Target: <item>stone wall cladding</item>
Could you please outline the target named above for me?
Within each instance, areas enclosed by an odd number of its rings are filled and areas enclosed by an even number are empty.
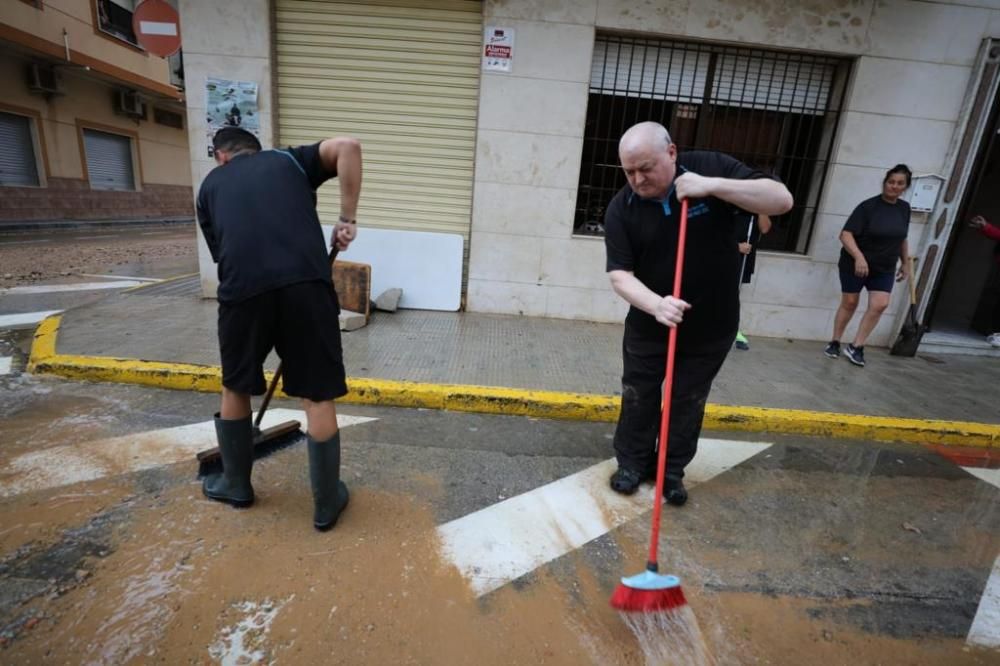
[[[0,187],[0,226],[5,222],[40,220],[102,220],[125,219],[131,220],[194,217],[192,189],[188,186],[152,184],[144,184],[141,191],[127,192],[92,190],[86,180],[49,177],[46,187]]]

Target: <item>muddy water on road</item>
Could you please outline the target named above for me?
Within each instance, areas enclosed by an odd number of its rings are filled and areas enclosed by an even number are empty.
[[[558,573],[540,573],[478,601],[472,597],[458,573],[442,565],[433,536],[435,520],[428,508],[411,497],[355,488],[351,505],[334,531],[321,535],[312,529],[303,451],[291,448],[282,455],[298,457],[302,467],[266,460],[259,463],[258,504],[241,512],[202,500],[197,483],[179,478],[158,496],[136,499],[121,529],[116,530],[112,553],[91,562],[86,580],[60,597],[35,603],[41,620],[2,653],[10,663],[62,662],[115,663],[550,664],[644,664],[636,640],[607,603],[615,580],[602,580],[579,554],[569,555]],[[719,663],[841,663],[988,664],[989,654],[963,651],[960,640],[901,641],[818,619],[815,610],[832,602],[811,599],[709,591],[700,567],[682,559],[676,561],[691,605],[700,620],[709,648]],[[0,505],[3,525],[22,520],[69,527],[86,511],[60,514],[59,499],[90,491],[95,501],[85,508],[96,511],[115,501],[124,501],[129,484],[106,482],[41,493]],[[641,566],[645,543],[622,532],[614,535],[627,570]]]
[[[318,535],[309,523],[309,496],[302,485],[266,493],[251,511],[237,511],[202,501],[191,483],[164,494],[162,502],[133,512],[132,527],[84,585],[50,604],[46,619],[7,650],[18,661],[79,654],[86,663],[180,663],[213,659],[232,662],[417,664],[504,663],[590,663],[596,650],[613,663],[642,663],[627,633],[601,597],[589,611],[577,607],[558,586],[547,580],[522,591],[506,590],[482,602],[474,600],[456,571],[443,567],[437,555],[432,514],[407,498],[360,489],[334,532]],[[583,641],[576,634],[584,621],[590,635]],[[602,630],[595,636],[593,622]]]
[[[480,600],[473,597],[456,571],[442,564],[434,534],[433,500],[445,492],[436,473],[416,469],[420,497],[353,486],[352,503],[334,531],[319,535],[311,526],[311,502],[304,449],[298,445],[256,463],[254,471],[259,500],[252,509],[239,511],[203,500],[191,464],[77,484],[0,499],[0,584],[7,588],[31,573],[44,588],[7,617],[30,615],[0,654],[3,663],[73,663],[590,664],[634,666],[645,662],[638,642],[607,603],[618,577],[642,570],[648,524],[641,519]],[[805,584],[808,566],[824,567],[845,557],[889,568],[906,543],[926,566],[972,565],[992,557],[998,542],[986,503],[997,497],[986,484],[972,495],[957,492],[953,484],[969,481],[879,475],[848,481],[829,472],[810,471],[807,479],[783,469],[741,469],[698,491],[691,507],[668,513],[667,570],[679,574],[712,656],[719,664],[997,664],[999,653],[965,649],[961,638],[895,637],[878,623],[886,617],[872,600],[819,593],[821,580]],[[35,399],[0,405],[3,428],[0,470],[16,455],[123,433],[120,425],[137,413],[153,421],[169,395],[132,396],[126,401],[109,389],[97,395],[85,385],[50,393],[47,383],[25,379]],[[927,524],[903,512],[924,534],[904,530],[895,514],[881,522],[863,509],[917,506],[930,495],[941,515],[967,515],[959,527],[935,536]],[[835,505],[806,500],[812,487],[846,487],[856,490],[856,503],[834,494]],[[739,507],[762,501],[757,538]],[[349,481],[366,470],[355,460],[344,467]],[[784,502],[787,513],[766,514]],[[38,554],[25,563],[24,549]],[[858,622],[868,612],[875,620]]]

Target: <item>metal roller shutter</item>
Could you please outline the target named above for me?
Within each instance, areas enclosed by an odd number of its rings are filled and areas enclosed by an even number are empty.
[[[26,117],[0,112],[0,185],[13,186],[35,186],[39,184],[30,120]]]
[[[482,11],[481,2],[471,0],[346,2],[276,0],[276,21],[278,142],[282,145],[304,144],[339,134],[358,137],[364,146],[364,182],[359,219],[367,227],[458,233],[469,239],[478,101]],[[339,214],[339,194],[335,186],[321,189],[318,208],[324,222],[334,222]]]
[[[89,179],[92,189],[109,190],[135,190],[131,141],[129,137],[87,129],[83,129],[84,141]]]

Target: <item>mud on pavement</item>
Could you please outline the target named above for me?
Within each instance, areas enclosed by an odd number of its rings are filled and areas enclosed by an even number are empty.
[[[0,661],[7,663],[643,664],[639,646],[607,601],[619,578],[643,567],[648,524],[643,516],[479,599],[442,557],[434,532],[437,525],[588,467],[608,455],[611,426],[439,412],[343,408],[378,420],[344,429],[345,477],[352,490],[352,503],[332,533],[314,532],[304,447],[299,443],[257,462],[253,476],[259,502],[245,511],[203,500],[192,462],[0,498]],[[688,506],[665,512],[665,567],[678,575],[718,664],[990,664],[1000,653],[965,647],[965,635],[1000,544],[999,491],[921,447],[785,438],[736,468],[694,489]],[[211,413],[215,397],[142,389],[27,380],[29,390],[0,410],[4,433],[0,450],[0,482],[10,477],[9,461],[24,451],[194,422]]]

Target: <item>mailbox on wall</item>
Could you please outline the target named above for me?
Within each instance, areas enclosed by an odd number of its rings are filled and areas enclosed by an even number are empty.
[[[937,174],[913,176],[909,196],[909,203],[913,212],[931,212],[935,207],[940,191],[945,179]]]

